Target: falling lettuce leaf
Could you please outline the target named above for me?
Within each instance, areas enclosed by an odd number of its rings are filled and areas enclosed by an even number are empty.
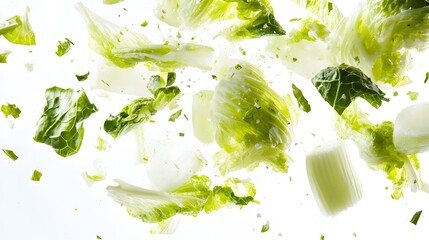
[[[36,142],[44,143],[53,147],[56,153],[63,157],[67,157],[77,153],[78,152],[82,142],[84,134],[83,121],[93,113],[97,111],[96,106],[90,102],[86,94],[83,90],[74,91],[73,89],[64,89],[57,87],[52,87],[47,89],[45,93],[46,99],[46,105],[43,113],[37,124],[37,129],[34,138]]]
[[[223,75],[216,87],[211,102],[211,119],[217,144],[223,149],[215,155],[215,161],[222,175],[228,172],[244,169],[251,171],[262,163],[267,165],[277,172],[287,172],[290,159],[285,150],[289,147],[292,141],[294,127],[299,114],[296,110],[297,106],[288,98],[283,98],[270,88],[259,69],[247,62],[240,62],[240,68],[234,67],[238,64],[226,65]]]
[[[103,4],[111,5],[116,4],[125,0],[103,0]]]
[[[19,118],[21,111],[15,104],[11,104],[7,103],[6,105],[2,105],[1,108],[1,110],[5,116],[7,118],[9,115],[16,119]]]
[[[57,47],[56,55],[60,57],[69,52],[71,45],[74,45],[74,43],[70,40],[68,38],[64,38],[66,39],[62,42],[63,41],[58,41],[59,43]]]
[[[345,64],[342,64],[336,67],[329,67],[321,71],[315,76],[312,78],[312,82],[322,96],[324,100],[328,102],[340,116],[347,107],[348,107],[355,98],[360,97],[364,99],[374,107],[376,108],[380,107],[383,101],[388,101],[390,100],[384,97],[385,94],[359,69]]]
[[[162,87],[155,90],[153,98],[149,97],[144,97],[136,99],[131,102],[124,107],[119,114],[115,115],[116,116],[110,115],[109,117],[104,123],[104,130],[113,137],[117,138],[125,134],[138,126],[142,123],[147,122],[151,116],[155,115],[158,111],[162,109],[180,94],[180,90],[177,86],[171,86],[169,87]]]
[[[15,161],[19,158],[18,157],[14,152],[15,151],[4,149],[1,150],[8,156],[8,157],[14,161]]]
[[[243,182],[237,179],[227,180],[224,186],[216,186],[211,189],[211,180],[206,176],[200,176],[194,175],[189,182],[170,192],[165,192],[141,188],[116,179],[118,186],[111,186],[107,187],[110,196],[117,202],[126,207],[130,215],[140,219],[144,222],[153,223],[160,223],[165,220],[170,218],[177,214],[196,216],[202,211],[208,213],[219,209],[225,206],[231,206],[235,205],[242,206],[254,201],[256,191],[253,184],[247,182]],[[240,195],[231,189],[237,188],[244,189],[244,194]]]
[[[25,10],[21,16],[14,16],[6,21],[11,25],[6,25],[3,29],[3,26],[0,26],[0,33],[10,42],[15,44],[28,45],[35,45],[36,43],[35,35],[33,31],[29,22],[28,15],[30,8],[26,6]]]
[[[305,112],[307,113],[311,111],[311,107],[307,100],[300,89],[293,84],[292,83],[293,94],[297,100],[300,108]]]

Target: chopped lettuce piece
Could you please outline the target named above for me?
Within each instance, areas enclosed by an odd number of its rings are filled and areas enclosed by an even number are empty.
[[[221,32],[228,40],[239,40],[249,38],[256,38],[268,35],[284,35],[285,31],[277,21],[274,16],[274,12],[270,4],[269,0],[252,0],[248,1],[240,0],[205,0],[201,1],[171,0],[163,0],[158,6],[156,12],[157,17],[168,24],[178,27],[182,26],[189,29],[197,29],[215,22],[225,20],[236,18],[236,21],[228,28]]]
[[[0,63],[7,63],[7,59],[8,55],[12,52],[8,50],[9,51],[7,51],[0,53]]]
[[[82,142],[84,134],[83,121],[93,113],[97,111],[96,106],[90,102],[86,94],[83,90],[76,91],[72,89],[65,89],[57,87],[52,87],[47,89],[45,93],[46,97],[46,104],[44,111],[37,124],[37,129],[34,137],[32,138],[37,142],[44,143],[53,147],[56,153],[63,157],[67,157],[77,153],[78,152]]]
[[[310,105],[300,89],[293,84],[292,83],[293,94],[297,100],[300,108],[305,112],[307,112],[307,113],[311,111],[311,105]]]
[[[330,67],[321,71],[317,75],[312,78],[312,82],[324,99],[326,101],[332,106],[340,116],[355,98],[360,97],[364,99],[374,107],[377,108],[381,106],[382,100],[387,101],[390,100],[384,97],[385,94],[358,68],[342,64],[336,67]]]
[[[93,183],[104,180],[106,176],[106,171],[101,161],[100,160],[96,160],[95,162],[94,160],[94,170],[90,171],[83,172],[82,175],[83,178],[89,187],[91,187]]]
[[[261,233],[267,232],[270,228],[270,225],[268,220],[262,227],[261,229]]]
[[[40,181],[41,178],[43,174],[39,171],[38,170],[34,170],[34,171],[31,178],[32,181]]]
[[[196,216],[202,211],[209,213],[222,207],[230,205],[237,205],[241,206],[246,205],[252,201],[256,193],[253,184],[245,182],[243,186],[247,195],[241,195],[231,190],[241,182],[237,180],[230,181],[226,181],[225,186],[216,186],[212,189],[210,179],[206,176],[198,176],[194,175],[189,182],[170,192],[166,192],[146,189],[142,188],[117,180],[118,186],[111,186],[107,187],[110,196],[117,202],[126,207],[130,215],[140,219],[144,222],[153,223],[159,223],[178,214]]]
[[[15,161],[19,158],[18,157],[14,152],[13,150],[2,149],[2,150],[8,157],[14,161]]]
[[[88,76],[89,77],[90,72],[88,71],[87,73],[83,74],[77,74],[75,75],[78,81],[81,82],[79,81],[83,81],[87,80]]]
[[[30,45],[36,45],[35,33],[33,31],[29,21],[28,14],[31,9],[27,6],[21,16],[15,16],[6,21],[12,25],[8,26],[17,26],[12,28],[7,26],[4,28],[0,27],[0,31],[6,39],[10,42],[15,44]]]
[[[173,86],[167,87],[162,87],[155,90],[153,98],[149,97],[142,97],[134,100],[125,106],[123,108],[120,113],[114,116],[110,115],[108,119],[104,123],[104,130],[113,137],[117,138],[125,134],[138,126],[143,123],[148,121],[152,115],[155,115],[158,111],[162,109],[179,95],[180,91],[179,87]]]
[[[429,79],[429,72],[426,72],[425,76],[424,83],[428,83],[427,82]]]
[[[71,45],[75,45],[74,44],[70,39],[66,38],[65,39],[64,41],[58,41],[59,43],[57,47],[56,55],[60,57],[69,52]]]
[[[417,225],[419,219],[422,213],[422,210],[418,211],[413,215],[413,216],[410,222],[415,225]]]
[[[175,122],[177,119],[178,118],[180,117],[182,113],[182,109],[179,109],[179,110],[175,112],[169,117],[168,121]]]
[[[21,111],[18,107],[14,104],[7,103],[6,105],[2,105],[1,108],[1,110],[7,119],[8,116],[11,116],[16,119],[19,118]]]
[[[394,200],[403,197],[403,189],[408,186],[411,186],[411,190],[415,191],[422,188],[423,183],[420,179],[420,162],[416,155],[407,155],[398,151],[394,144],[393,139],[394,125],[392,122],[386,121],[379,124],[372,124],[361,110],[355,104],[347,108],[337,122],[337,126],[338,134],[345,139],[351,139],[357,144],[361,158],[365,160],[369,167],[374,170],[381,170],[385,172],[388,178],[393,184],[391,196]]]
[[[291,160],[285,151],[292,142],[293,128],[297,120],[298,111],[290,98],[284,99],[269,87],[262,74],[257,68],[247,62],[240,62],[241,69],[237,69],[235,64],[226,67],[222,78],[215,89],[212,101],[211,112],[211,120],[214,128],[215,140],[222,150],[216,154],[215,160],[222,174],[244,168],[251,170],[257,167],[260,163],[264,163],[277,172],[288,172],[287,163]]]
[[[8,19],[4,22],[0,23],[0,35],[3,35],[9,32],[10,32],[17,27],[22,24],[22,23],[19,16],[15,16]]]
[[[90,45],[93,50],[106,58],[116,65],[123,68],[133,67],[140,62],[144,62],[150,69],[158,69],[164,71],[168,71],[183,67],[191,66],[207,70],[211,69],[211,60],[214,50],[210,47],[189,43],[179,43],[157,44],[151,43],[147,37],[140,33],[133,32],[110,22],[102,18],[91,11],[81,3],[77,3],[76,8],[85,21],[89,33],[91,37]]]
[[[96,147],[98,150],[103,151],[107,149],[106,144],[107,146],[107,141],[103,139],[100,137],[98,137],[98,145]]]

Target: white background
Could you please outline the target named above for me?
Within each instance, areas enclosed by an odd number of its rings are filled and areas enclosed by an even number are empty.
[[[232,55],[249,61],[263,69],[272,86],[280,94],[291,93],[290,86],[292,82],[303,90],[312,107],[312,111],[301,115],[290,152],[294,160],[287,174],[274,173],[263,166],[250,173],[243,171],[232,173],[230,177],[246,178],[255,183],[260,204],[250,204],[242,208],[223,209],[210,214],[201,213],[198,217],[183,217],[174,235],[150,235],[152,226],[129,216],[125,209],[108,197],[105,188],[113,184],[113,179],[119,179],[144,187],[149,187],[144,164],[140,162],[136,135],[131,133],[115,141],[100,128],[109,114],[115,114],[130,100],[147,93],[144,80],[151,74],[142,66],[126,71],[129,77],[122,82],[116,82],[104,60],[89,49],[86,26],[74,8],[75,1],[41,0],[35,1],[1,0],[0,5],[0,21],[19,13],[28,5],[31,9],[30,21],[36,35],[37,46],[16,46],[0,37],[0,52],[11,49],[7,64],[0,64],[0,104],[14,103],[23,111],[19,119],[7,119],[0,115],[0,149],[13,149],[20,159],[13,161],[0,152],[0,239],[10,240],[21,239],[49,240],[54,239],[96,239],[96,235],[108,240],[127,239],[319,239],[322,234],[328,239],[427,239],[429,235],[429,205],[429,195],[423,192],[413,193],[406,189],[403,199],[393,201],[390,197],[390,183],[382,172],[373,172],[356,156],[356,165],[365,189],[365,196],[358,204],[334,217],[326,217],[320,212],[309,187],[305,169],[305,153],[325,141],[336,137],[332,128],[332,109],[321,98],[309,81],[299,77],[265,54],[265,39],[245,41],[239,44],[231,44],[219,38],[213,39],[213,29],[205,29],[192,33],[170,27],[153,17],[154,1],[127,0],[115,5],[103,5],[101,0],[85,0],[84,4],[106,19],[144,34],[150,39],[160,43],[181,33],[183,41],[203,42],[219,49],[230,48]],[[50,86],[84,88],[92,101],[100,110],[85,121],[85,137],[80,153],[68,158],[59,157],[49,146],[32,141],[37,121],[41,115],[45,104],[44,90]],[[171,112],[166,110],[155,117],[156,122],[145,125],[147,138],[186,142],[194,145],[203,152],[208,164],[202,170],[212,176],[215,183],[223,180],[212,169],[211,156],[218,149],[215,145],[205,146],[193,139],[191,123],[182,117],[175,123],[166,122]],[[410,74],[413,84],[395,90],[399,92],[399,97],[392,98],[393,89],[383,89],[392,100],[376,111],[360,100],[359,104],[369,112],[372,121],[393,120],[401,108],[412,103],[405,93],[410,90],[420,92],[419,102],[427,100],[428,93],[427,86],[423,85],[424,74],[429,68],[421,53],[415,55],[414,68]],[[199,90],[212,88],[216,83],[209,72],[188,69],[177,71],[178,85],[185,94],[179,104],[190,117],[190,96]],[[286,27],[290,19],[302,16],[291,4],[272,0],[276,15],[281,24]],[[107,171],[106,180],[88,186],[80,174],[92,170],[94,161],[100,161]],[[60,58],[55,53],[59,41],[68,38],[74,43],[69,53]],[[428,179],[428,154],[420,157],[423,179]],[[98,136],[108,141],[107,151],[96,150]],[[417,226],[409,222],[417,210],[424,210]],[[74,74],[82,74],[91,71],[87,82],[77,82]],[[44,174],[39,182],[30,181],[34,168]],[[354,7],[345,0],[340,6],[347,12]],[[268,232],[260,233],[261,228],[268,220],[271,226]],[[240,54],[240,46],[247,52],[246,57]],[[139,25],[146,20],[150,24],[144,28]],[[186,137],[178,137],[178,132],[184,132]],[[110,87],[102,84],[100,80],[109,82]],[[130,95],[112,93],[122,92]]]

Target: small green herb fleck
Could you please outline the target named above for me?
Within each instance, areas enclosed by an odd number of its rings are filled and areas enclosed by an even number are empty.
[[[267,232],[270,228],[270,225],[268,220],[267,223],[264,224],[261,229],[261,233]]]
[[[59,43],[57,47],[57,49],[56,54],[60,57],[69,52],[71,45],[74,45],[74,43],[70,40],[67,38],[65,38],[65,41],[61,42],[62,41],[58,41]]]
[[[393,94],[393,96],[398,96],[398,92],[396,91],[394,91]]]
[[[292,58],[293,63],[294,62],[298,61],[298,59],[296,58]]]
[[[328,10],[330,13],[333,9],[333,5],[332,2],[328,2]]]
[[[360,63],[360,59],[359,56],[355,56],[354,59],[354,60],[356,63]]]
[[[19,158],[18,157],[12,150],[2,149],[2,150],[8,157],[14,161],[15,161]]]
[[[293,18],[288,21],[293,22],[299,21],[302,19],[300,18]]]
[[[417,92],[408,91],[407,94],[412,101],[418,100],[417,99],[419,95],[419,93]]]
[[[101,80],[102,83],[109,87],[111,86],[104,80]]]
[[[179,31],[176,36],[179,40],[182,36]]]
[[[6,105],[2,105],[1,107],[1,111],[2,111],[6,118],[10,115],[14,118],[16,119],[19,118],[21,111],[15,104],[11,104],[7,103]]]
[[[184,114],[184,117],[188,122],[189,120],[186,114]]]
[[[174,72],[168,72],[167,77],[167,81],[166,86],[170,86],[173,85],[176,79],[176,73]]]
[[[410,222],[414,224],[415,225],[417,224],[421,215],[422,211],[422,210],[418,211],[413,215],[413,216]]]
[[[97,239],[101,240],[102,238],[98,235],[96,235],[96,239]]]
[[[325,239],[323,234],[322,236],[321,234],[320,239],[320,240],[324,240]]]
[[[236,70],[238,70],[242,69],[242,66],[239,64],[238,63],[235,67]]]
[[[428,83],[427,82],[429,79],[429,72],[426,72],[424,83]]]
[[[217,80],[217,76],[215,75],[211,75],[212,77],[212,79]]]
[[[181,109],[177,111],[170,116],[168,121],[175,122],[178,117],[180,117],[181,113],[182,113],[182,109]]]
[[[181,137],[183,137],[185,134],[186,133],[180,132],[179,135]]]
[[[34,171],[31,178],[32,181],[40,181],[41,178],[43,174],[39,171],[38,170],[34,170]]]
[[[144,27],[148,26],[148,22],[146,21],[145,21],[140,25],[143,27]]]
[[[240,49],[239,49],[242,55],[245,56],[246,55],[246,51],[242,48],[240,46]]]
[[[100,137],[98,137],[98,145],[95,147],[99,150],[102,151],[106,150],[107,146],[106,148],[106,141]]]
[[[77,74],[75,75],[78,81],[83,81],[87,80],[88,77],[90,73],[89,70],[86,74],[82,74],[82,75]]]

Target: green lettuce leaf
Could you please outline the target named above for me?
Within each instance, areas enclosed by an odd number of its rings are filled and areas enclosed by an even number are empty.
[[[91,37],[90,45],[93,50],[118,66],[124,68],[134,67],[137,63],[144,62],[148,68],[164,71],[169,71],[183,67],[191,66],[207,70],[211,69],[211,61],[214,51],[211,47],[190,43],[177,43],[155,44],[151,43],[147,37],[140,33],[133,32],[126,28],[117,25],[102,18],[91,11],[81,3],[77,3],[76,8],[85,21],[89,33]]]
[[[179,87],[173,86],[167,87],[162,87],[155,90],[153,98],[149,97],[144,97],[136,99],[131,102],[124,107],[119,114],[115,115],[116,116],[110,115],[109,117],[104,123],[104,130],[113,137],[117,138],[125,134],[138,126],[143,123],[148,121],[151,116],[155,115],[158,111],[162,109],[169,103],[179,95],[180,91]]]
[[[6,27],[0,26],[0,33],[10,42],[15,44],[28,45],[36,45],[35,33],[33,31],[29,21],[28,14],[30,10],[27,6],[25,10],[21,16],[15,16],[7,20]]]
[[[119,185],[106,187],[110,196],[117,202],[126,207],[130,215],[148,223],[161,223],[165,220],[178,214],[196,216],[202,211],[209,213],[225,206],[234,205],[242,206],[252,202],[256,192],[253,184],[245,182],[241,186],[241,181],[237,179],[227,180],[225,186],[216,186],[212,189],[210,179],[206,176],[200,176],[194,175],[187,183],[171,192],[165,192],[146,189],[131,185],[119,180],[116,180]],[[244,196],[238,196],[238,194],[231,189],[238,187],[242,187],[246,190]]]
[[[13,150],[2,149],[2,150],[8,157],[14,161],[15,161],[19,158],[18,157],[14,152]]]
[[[364,99],[374,107],[377,108],[381,106],[383,100],[386,101],[390,100],[384,97],[385,94],[359,69],[354,67],[343,64],[336,67],[330,67],[321,71],[315,76],[312,78],[312,82],[326,102],[327,101],[340,116],[347,107],[348,107],[355,98],[360,97]]]
[[[222,149],[215,157],[216,164],[219,166],[221,174],[244,168],[251,170],[257,167],[260,163],[264,163],[277,172],[287,172],[287,164],[290,160],[285,151],[292,142],[293,128],[297,119],[296,107],[290,99],[284,99],[268,86],[261,72],[249,63],[243,62],[235,64],[226,67],[226,74],[217,85],[212,99],[211,116],[216,142]]]
[[[65,89],[57,87],[51,87],[46,90],[46,104],[44,111],[37,124],[37,129],[34,138],[36,142],[44,143],[53,147],[56,153],[63,157],[67,157],[77,153],[78,152],[82,142],[84,134],[83,122],[93,113],[97,111],[96,106],[90,102],[86,94],[83,90],[74,91],[73,89]]]

